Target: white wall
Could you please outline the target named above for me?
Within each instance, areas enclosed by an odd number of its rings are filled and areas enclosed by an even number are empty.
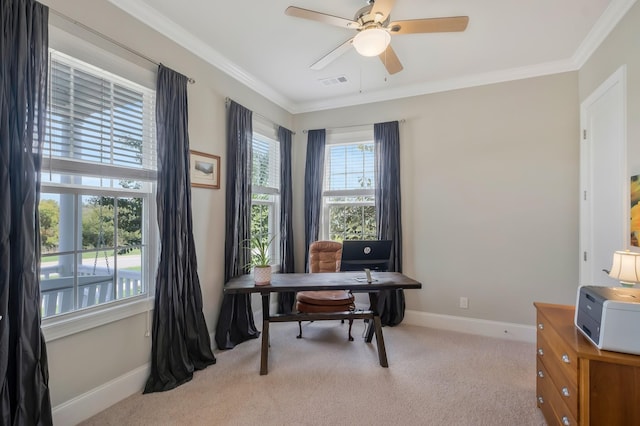
[[[579,73],[579,92],[580,102],[584,101],[594,90],[621,66],[627,64],[627,125],[628,169],[630,175],[640,174],[640,3],[636,3],[627,13],[607,38],[581,69]]]
[[[122,12],[105,0],[93,0],[89,2],[80,2],[73,0],[44,0],[43,4],[175,70],[196,80],[196,84],[188,87],[190,148],[221,156],[221,190],[215,190],[194,188],[192,192],[194,236],[198,258],[198,270],[203,296],[203,309],[209,332],[214,333],[222,294],[224,270],[224,218],[226,160],[225,97],[229,97],[250,109],[286,127],[292,128],[292,116],[287,112],[139,22]],[[150,359],[151,339],[144,336],[147,329],[146,313],[47,343],[52,403],[55,407],[148,363]],[[156,67],[76,28],[80,35],[88,38],[146,67]]]
[[[369,105],[305,114],[294,117],[296,130],[294,178],[296,199],[302,199],[306,137],[302,129],[327,128],[401,119],[401,171],[405,272],[423,283],[423,290],[406,292],[407,309],[523,324],[534,324],[534,301],[573,303],[577,286],[578,178],[578,117],[577,72],[428,95]],[[296,202],[295,219],[298,269],[302,267],[304,239],[302,205]],[[459,296],[469,297],[469,309],[458,309]]]
[[[297,270],[302,270],[304,237],[302,208],[306,129],[336,127],[401,119],[401,147],[405,272],[424,283],[422,291],[407,291],[407,307],[411,310],[533,325],[534,318],[533,300],[573,304],[578,278],[578,103],[621,63],[629,63],[629,140],[640,140],[640,91],[639,52],[637,46],[640,10],[637,4],[581,71],[348,108],[292,116],[285,111],[112,6],[108,1],[44,0],[52,8],[198,81],[189,87],[189,127],[191,148],[222,156],[221,190],[193,189],[193,219],[205,318],[210,332],[214,332],[222,291],[224,247],[225,129],[224,97],[229,97],[260,114],[297,132],[294,142],[294,193]],[[143,336],[148,328],[147,315],[143,314],[48,343],[51,394],[54,407],[145,365],[149,360],[151,341]],[[459,296],[469,297],[469,310],[457,309]],[[635,165],[640,143],[635,142],[629,157]]]

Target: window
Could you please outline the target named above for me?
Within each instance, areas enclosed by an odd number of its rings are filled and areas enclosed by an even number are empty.
[[[155,210],[156,149],[154,120],[155,108],[155,95],[154,91],[58,52],[51,50],[46,138],[43,153],[41,197],[39,208],[41,244],[41,317],[46,318],[146,295],[155,270]]]
[[[254,119],[254,129],[252,141],[252,188],[251,237],[259,236],[265,243],[277,236],[280,220],[280,145],[272,125]],[[279,244],[273,242],[269,247],[272,264],[279,264]]]
[[[373,139],[373,128],[353,129],[347,132],[332,132],[327,134],[327,142],[325,150],[325,163],[323,189],[322,238],[338,241],[360,239],[376,239],[374,162],[375,158]]]

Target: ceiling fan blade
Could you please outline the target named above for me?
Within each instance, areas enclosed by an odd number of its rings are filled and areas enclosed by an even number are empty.
[[[455,32],[464,31],[466,28],[469,20],[469,16],[459,16],[455,17],[433,18],[390,22],[387,27],[390,31],[391,34],[433,33],[436,32]]]
[[[349,50],[353,42],[353,38],[351,38],[314,63],[309,67],[313,70],[319,70],[325,67],[330,63],[345,53]]]
[[[403,67],[398,58],[395,52],[389,44],[387,48],[383,53],[382,52],[379,56],[385,67],[390,75],[397,73],[403,70]]]
[[[379,12],[383,17],[380,21],[386,19],[389,14],[395,3],[395,0],[375,0],[372,7],[370,14],[374,15]]]
[[[291,16],[315,21],[344,28],[359,29],[360,24],[352,20],[322,13],[293,6],[289,6],[285,11],[285,14]]]

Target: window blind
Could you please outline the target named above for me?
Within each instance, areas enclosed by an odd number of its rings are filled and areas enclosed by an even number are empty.
[[[252,144],[252,183],[254,192],[278,194],[280,186],[280,163],[279,142],[261,135],[254,133]]]
[[[358,193],[373,191],[374,185],[374,161],[375,157],[373,139],[373,126],[359,126],[342,129],[334,129],[328,132],[325,154],[325,164],[323,190],[325,195],[335,195],[339,193],[343,195],[354,195]]]
[[[48,120],[43,158],[64,169],[74,168],[68,162],[85,163],[78,168],[86,170],[88,165],[94,165],[96,174],[122,176],[119,170],[126,169],[124,174],[145,179],[154,178],[156,169],[155,120],[155,95],[154,91],[52,50],[50,62],[50,92]]]

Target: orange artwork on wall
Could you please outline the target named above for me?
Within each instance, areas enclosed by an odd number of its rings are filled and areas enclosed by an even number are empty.
[[[630,245],[632,246],[639,247],[640,231],[640,175],[631,176],[630,187]]]

